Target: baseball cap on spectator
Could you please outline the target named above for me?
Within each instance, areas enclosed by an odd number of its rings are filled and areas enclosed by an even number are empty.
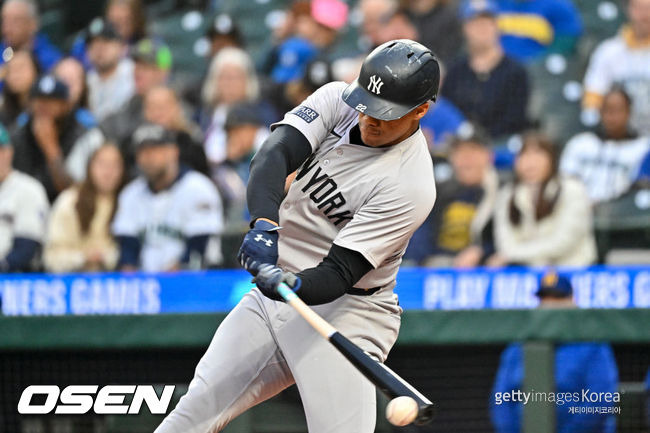
[[[573,290],[570,282],[567,277],[560,275],[554,270],[549,270],[541,278],[538,290],[535,294],[539,297],[543,297],[548,296],[558,298],[562,298],[571,297],[573,293]]]
[[[163,70],[169,70],[172,65],[172,54],[168,46],[157,40],[150,38],[146,38],[141,40],[132,47],[130,51],[130,57],[135,61],[154,65]]]
[[[311,16],[316,22],[324,26],[333,30],[339,30],[346,24],[348,16],[348,5],[340,0],[313,0],[311,3]]]
[[[157,124],[145,123],[137,128],[133,134],[132,141],[135,149],[138,150],[145,147],[157,146],[176,145],[176,134],[173,132]]]
[[[54,76],[49,74],[40,77],[32,86],[30,93],[31,98],[40,98],[61,99],[66,100],[68,99],[69,91],[68,86]]]
[[[10,136],[7,130],[4,125],[4,124],[0,123],[0,147],[8,147],[12,146]]]
[[[231,38],[239,44],[242,42],[241,33],[238,27],[234,22],[231,16],[227,14],[218,14],[213,20],[211,25],[206,32],[206,37],[213,38],[222,36]]]
[[[271,72],[272,79],[278,83],[284,83],[301,78],[303,75],[307,64],[317,53],[317,49],[310,43],[304,39],[296,38],[291,38],[284,42],[280,47],[278,53],[278,62]]]
[[[91,22],[86,30],[86,43],[89,44],[93,39],[98,38],[104,38],[104,39],[121,41],[122,40],[120,36],[117,32],[114,26],[108,21],[102,18],[94,18]]]
[[[489,136],[483,129],[469,122],[464,122],[458,129],[455,135],[451,139],[448,147],[452,150],[466,144],[470,144],[482,147],[488,147],[491,143]]]
[[[477,17],[478,16],[496,16],[498,13],[498,6],[494,1],[490,0],[465,0],[460,8],[460,15],[462,20],[469,20]]]
[[[232,106],[229,110],[226,119],[224,127],[227,130],[240,126],[247,125],[261,126],[263,123],[260,112],[256,105],[249,103],[240,103]]]
[[[307,64],[305,74],[303,78],[303,83],[307,89],[313,92],[325,84],[333,81],[333,74],[331,64],[321,59],[313,60]]]

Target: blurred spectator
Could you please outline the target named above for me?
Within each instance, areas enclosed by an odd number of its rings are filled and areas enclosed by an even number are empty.
[[[223,197],[226,220],[226,229],[245,229],[248,225],[249,217],[246,204],[246,186],[248,182],[250,163],[255,153],[262,145],[269,134],[269,130],[262,121],[259,111],[255,105],[248,103],[241,103],[232,106],[228,113],[225,127],[227,134],[227,142],[226,159],[212,170],[212,177]]]
[[[97,126],[95,118],[88,108],[88,89],[86,77],[86,73],[81,63],[73,57],[66,57],[55,66],[52,71],[53,75],[67,85],[69,90],[69,101],[72,106],[77,120],[82,124],[89,128]]]
[[[323,60],[330,60],[331,50],[338,37],[339,32],[347,23],[348,6],[340,0],[311,0],[310,5],[310,14],[301,14],[296,17],[295,34],[279,45],[277,52],[277,61],[271,70],[271,78],[278,83],[284,83],[301,78],[304,74],[306,65],[316,57]]]
[[[105,11],[105,19],[112,24],[120,37],[129,47],[133,47],[137,42],[146,37],[147,32],[146,17],[145,11],[141,0],[108,0]],[[87,55],[87,48],[86,31],[83,31],[75,40],[71,49],[71,55],[81,62],[87,70],[92,65]]]
[[[592,217],[589,197],[582,183],[578,180],[560,176],[557,172],[557,151],[552,142],[537,133],[528,133],[523,138],[522,147],[515,161],[515,180],[502,189],[497,200],[494,221],[494,230],[496,253],[486,263],[492,266],[502,266],[508,264],[539,266],[553,265],[560,266],[585,266],[593,263],[597,257],[592,226]]]
[[[90,23],[87,33],[87,42],[88,48],[87,52],[92,68],[88,73],[87,81],[89,94],[88,99],[90,109],[96,119],[100,122],[108,116],[119,111],[131,98],[135,92],[134,73],[134,64],[133,60],[125,56],[126,46],[112,25],[99,17]]]
[[[650,0],[629,0],[627,9],[629,22],[623,26],[618,35],[602,42],[592,54],[584,79],[584,86],[585,92],[583,100],[584,116],[587,120],[591,117],[597,119],[597,111],[602,105],[603,97],[614,84],[620,84],[633,99],[631,125],[635,130],[644,135],[650,135]]]
[[[528,96],[528,80],[525,69],[516,62],[505,55],[499,41],[499,33],[496,16],[497,8],[491,0],[486,0],[479,2],[467,1],[462,4],[463,29],[468,51],[468,56],[451,65],[442,87],[442,95],[449,99],[471,121],[487,131],[494,140],[508,135],[520,132],[527,127],[526,115]]]
[[[72,187],[61,193],[53,205],[48,225],[48,231],[43,260],[46,270],[50,272],[68,272],[113,270],[117,264],[118,254],[117,246],[110,233],[110,225],[115,213],[117,197],[124,180],[124,166],[121,154],[115,145],[106,144],[98,148],[89,160],[85,180],[80,184]]]
[[[244,48],[244,40],[239,28],[233,20],[231,16],[226,14],[218,14],[213,20],[211,25],[208,29],[206,33],[210,46],[208,57],[212,58],[219,53],[222,48],[229,47]]]
[[[618,369],[611,345],[604,343],[564,343],[555,346],[555,361],[554,366],[555,386],[552,391],[557,395],[582,394],[583,390],[596,393],[614,393],[618,391]],[[521,431],[523,406],[521,402],[505,401],[497,402],[495,396],[518,391],[524,391],[524,376],[532,373],[524,370],[524,357],[521,343],[513,343],[503,351],[493,387],[489,410],[496,433],[517,433]],[[585,398],[563,404],[555,404],[556,433],[614,433],[616,429],[616,418],[614,414],[598,413],[593,410],[614,405],[604,400],[592,403]],[[536,295],[540,301],[539,308],[577,308],[572,298],[573,292],[569,280],[553,271],[548,271],[542,278]],[[576,412],[569,412],[568,407],[576,407]],[[548,404],[543,402],[529,404]]]
[[[36,270],[36,260],[43,242],[45,225],[49,206],[44,188],[40,183],[31,177],[16,170],[12,170],[12,160],[14,152],[9,135],[4,126],[0,124],[0,272],[11,272]]]
[[[432,50],[440,60],[447,63],[457,57],[462,46],[462,39],[461,24],[458,18],[458,14],[457,7],[449,0],[408,0],[406,3],[409,15],[419,34],[419,41]]]
[[[51,75],[44,75],[34,84],[30,92],[29,112],[20,118],[13,136],[13,140],[16,150],[14,167],[36,178],[45,186],[49,199],[53,200],[59,192],[70,186],[73,181],[82,181],[85,176],[87,162],[91,155],[104,141],[103,134],[96,128],[89,128],[77,120],[68,98],[69,93],[67,85]]]
[[[453,137],[449,159],[453,168],[453,179],[438,184],[436,205],[424,224],[416,231],[405,254],[405,259],[414,261],[419,265],[433,267],[471,267],[478,266],[484,257],[492,252],[491,221],[499,185],[498,177],[492,163],[492,154],[488,147],[488,139],[477,131],[472,131],[470,135]]]
[[[12,129],[19,115],[27,109],[30,89],[38,77],[40,72],[40,68],[36,60],[31,52],[24,50],[19,50],[14,53],[13,57],[9,61],[4,68],[5,72],[4,85],[2,89],[2,104],[0,107],[0,121],[10,129]]]
[[[327,62],[323,60],[315,60],[308,64],[304,75],[301,79],[290,82],[285,88],[285,95],[290,107],[283,111],[286,112],[299,105],[309,96],[320,87],[334,80],[331,65]]]
[[[530,62],[552,52],[564,54],[574,53],[576,44],[582,32],[582,24],[580,14],[576,7],[571,0],[498,0],[499,10],[498,26],[501,32],[501,42],[507,55],[521,62]]]
[[[362,18],[362,22],[361,27],[362,37],[361,41],[367,51],[370,51],[382,43],[382,38],[381,34],[384,24],[385,17],[391,16],[399,6],[396,0],[360,0],[358,5]]]
[[[560,170],[563,174],[572,175],[583,180],[593,204],[614,199],[622,195],[630,188],[636,177],[643,157],[650,149],[650,137],[639,137],[630,127],[629,123],[631,112],[631,100],[627,93],[620,88],[615,88],[605,95],[601,111],[601,128],[598,133],[590,132],[584,132],[572,138],[567,144],[563,152],[560,166]]]
[[[14,52],[21,50],[29,50],[38,61],[41,70],[48,71],[61,57],[61,53],[55,46],[51,44],[46,36],[38,32],[40,24],[38,6],[36,0],[6,0],[2,6],[2,37],[0,63],[2,65],[11,59]]]
[[[439,96],[427,113],[419,122],[427,140],[431,151],[435,154],[440,152],[447,141],[459,132],[464,125],[468,125],[464,115],[456,106],[443,96]]]
[[[202,124],[206,132],[204,146],[209,165],[216,165],[222,162],[226,157],[226,133],[224,127],[227,115],[228,107],[237,103],[258,101],[260,106],[262,118],[265,124],[271,123],[276,118],[272,108],[264,102],[259,102],[260,91],[259,83],[252,60],[246,52],[240,49],[227,47],[223,49],[213,60],[202,90],[202,97],[204,105],[202,115]]]
[[[162,126],[176,134],[176,142],[179,148],[179,158],[180,162],[205,175],[209,175],[207,160],[203,148],[203,137],[199,126],[187,118],[184,113],[179,98],[172,88],[162,86],[158,86],[151,89],[146,93],[144,101],[144,117],[146,121]]]
[[[380,44],[386,42],[397,39],[404,39],[419,40],[418,35],[418,31],[412,22],[410,17],[404,9],[396,9],[382,18],[382,26],[379,32],[379,40]]]
[[[221,232],[223,218],[221,200],[213,183],[206,177],[195,171],[186,169],[179,164],[179,151],[174,139],[174,134],[158,125],[144,124],[134,132],[134,141],[137,151],[137,161],[142,175],[127,185],[119,196],[117,212],[112,227],[120,247],[118,267],[124,270],[140,269],[153,272],[177,270],[183,268],[197,269],[203,265],[205,251],[209,238]]]
[[[290,7],[285,11],[284,18],[278,25],[273,28],[271,39],[272,46],[269,50],[263,57],[262,65],[260,71],[265,75],[269,77],[274,66],[278,63],[279,53],[279,48],[283,42],[292,37],[296,34],[297,23],[302,15],[309,15],[311,7],[309,0],[296,0],[292,2]]]
[[[133,150],[131,144],[132,133],[144,122],[143,111],[143,97],[150,89],[167,83],[172,65],[172,54],[168,47],[159,41],[151,39],[143,39],[130,50],[130,56],[135,63],[133,71],[133,77],[135,85],[135,93],[121,110],[114,114],[107,117],[101,124],[101,128],[109,139],[119,145],[126,159],[127,171],[133,164]]]

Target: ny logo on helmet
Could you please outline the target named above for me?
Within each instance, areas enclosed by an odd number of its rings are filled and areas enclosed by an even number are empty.
[[[370,82],[367,87],[367,89],[376,94],[380,94],[380,90],[384,83],[382,82],[381,78],[376,75],[374,75],[370,77]]]

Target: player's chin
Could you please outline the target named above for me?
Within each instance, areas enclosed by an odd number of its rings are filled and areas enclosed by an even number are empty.
[[[361,134],[362,141],[367,145],[373,147],[379,147],[385,144],[386,141],[384,136],[378,132],[365,132]]]

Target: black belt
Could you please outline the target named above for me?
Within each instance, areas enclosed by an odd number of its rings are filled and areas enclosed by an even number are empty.
[[[354,287],[350,289],[345,293],[357,296],[368,296],[372,295],[381,289],[381,287],[376,287],[367,289],[359,288],[354,288]]]

